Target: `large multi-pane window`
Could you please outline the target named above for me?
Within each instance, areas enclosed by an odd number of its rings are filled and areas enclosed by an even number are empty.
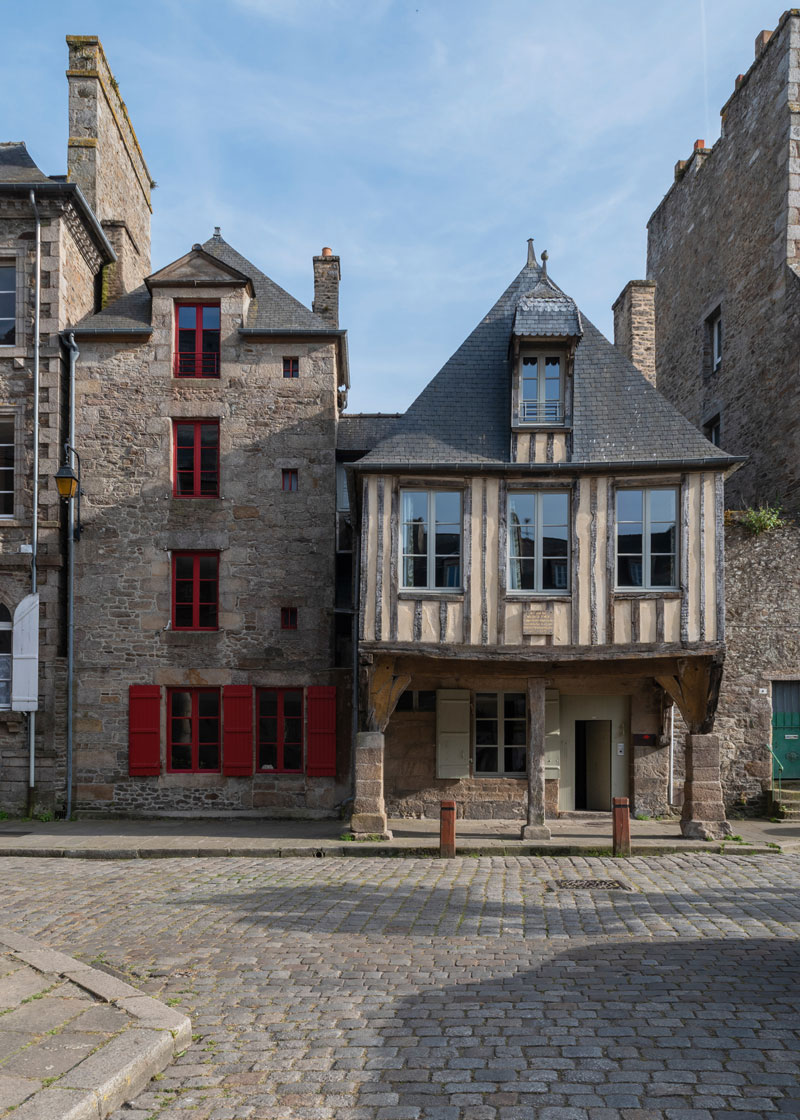
[[[258,694],[258,769],[263,771],[286,772],[301,772],[303,768],[303,689],[261,689]]]
[[[15,345],[16,339],[16,266],[0,262],[0,346],[6,345],[11,346]]]
[[[174,630],[216,630],[218,625],[218,554],[209,552],[175,552],[173,556],[173,612],[172,625]]]
[[[476,775],[524,774],[526,770],[526,743],[527,739],[526,698],[524,693],[508,692],[504,693],[478,692],[475,697],[475,756],[474,771]]]
[[[561,423],[563,419],[562,395],[562,358],[557,355],[533,355],[523,355],[521,367],[521,420],[530,423]]]
[[[9,708],[11,703],[12,651],[12,617],[8,608],[0,602],[0,709]]]
[[[0,416],[0,518],[13,517],[14,513],[15,450],[15,443],[14,439],[15,431],[14,418],[10,416]]]
[[[220,771],[220,695],[217,689],[169,689],[168,697],[168,770],[173,771]]]
[[[174,497],[217,497],[219,493],[219,421],[177,421],[173,422],[174,438]]]
[[[568,591],[568,524],[569,500],[567,492],[510,492],[508,500],[508,529],[509,589],[515,591],[564,592]]]
[[[437,589],[458,589],[461,585],[461,543],[462,521],[460,491],[436,491],[417,490],[402,492],[402,586],[406,588]]]
[[[658,489],[620,489],[616,495],[617,547],[617,584],[618,588],[673,589],[677,586],[677,491],[672,488]]]
[[[175,377],[218,377],[220,352],[220,305],[182,304],[176,307],[176,323],[177,341],[175,357]]]

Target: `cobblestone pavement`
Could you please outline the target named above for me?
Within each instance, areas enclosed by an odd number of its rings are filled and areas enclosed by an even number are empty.
[[[8,858],[0,866],[3,923],[111,969],[191,1015],[196,1037],[186,1053],[114,1120],[528,1120],[742,1120],[800,1115],[798,984],[800,973],[800,860],[794,857],[678,856],[645,860],[490,858],[454,860],[280,860],[214,859],[105,862]],[[559,889],[559,881],[618,879],[627,889]]]

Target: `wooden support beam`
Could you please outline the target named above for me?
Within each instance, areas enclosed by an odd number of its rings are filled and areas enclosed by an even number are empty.
[[[410,674],[404,673],[396,674],[394,659],[380,658],[369,668],[367,690],[365,723],[367,731],[384,732],[399,699],[411,680]]]
[[[706,734],[712,731],[719,695],[722,673],[722,657],[708,658],[679,658],[675,673],[656,676],[657,682],[673,700],[679,709],[691,733],[696,734]]]

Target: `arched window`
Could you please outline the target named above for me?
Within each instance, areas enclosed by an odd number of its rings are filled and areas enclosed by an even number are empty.
[[[6,709],[10,707],[11,701],[12,645],[12,617],[10,611],[4,604],[0,602],[0,709]]]

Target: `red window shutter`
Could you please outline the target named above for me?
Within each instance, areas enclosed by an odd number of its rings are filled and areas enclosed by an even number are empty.
[[[251,775],[253,771],[253,703],[251,686],[238,686],[233,685],[223,687],[223,719],[224,723],[223,758],[223,774],[227,776],[244,776]]]
[[[336,686],[318,686],[308,688],[308,735],[307,772],[309,776],[336,776]]]
[[[161,717],[161,690],[159,686],[141,685],[131,685],[129,689],[129,775],[134,776],[160,775],[161,771],[160,733]]]

